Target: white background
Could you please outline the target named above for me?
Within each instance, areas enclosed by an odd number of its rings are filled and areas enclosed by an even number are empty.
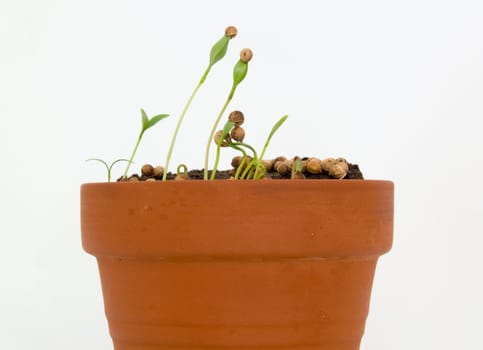
[[[0,348],[8,350],[57,350],[112,349],[104,315],[95,259],[81,251],[79,224],[79,184],[106,179],[101,166],[83,161],[91,156],[111,160],[129,156],[140,126],[140,107],[150,114],[169,113],[173,116],[147,132],[136,159],[136,166],[148,162],[162,165],[177,116],[206,66],[209,50],[229,23],[239,27],[239,36],[231,42],[227,57],[217,64],[194,102],[181,131],[172,163],[186,162],[191,167],[201,167],[207,134],[231,86],[231,72],[241,47],[251,47],[255,53],[246,79],[239,87],[229,110],[242,109],[246,115],[247,140],[259,149],[272,124],[286,112],[290,116],[266,152],[268,157],[281,155],[342,156],[360,165],[366,178],[390,179],[396,183],[396,212],[394,249],[380,259],[362,350],[455,349],[483,349],[482,318],[483,179],[481,125],[483,114],[483,6],[481,1],[406,0],[402,1],[101,1],[0,1],[0,193]],[[222,161],[225,166],[232,155],[228,151]]]

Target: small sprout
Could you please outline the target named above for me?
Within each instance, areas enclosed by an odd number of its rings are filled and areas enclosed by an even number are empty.
[[[253,57],[253,53],[251,49],[247,48],[246,48],[242,50],[241,49],[240,56],[240,60],[244,63],[248,63],[252,58]]]
[[[307,161],[306,166],[306,170],[308,173],[315,174],[320,174],[322,171],[322,162],[320,159],[316,158],[311,158]]]
[[[129,167],[132,162],[137,150],[140,143],[143,135],[145,131],[157,124],[157,123],[163,119],[164,119],[170,115],[166,114],[163,114],[157,115],[151,118],[149,118],[143,109],[141,109],[142,125],[141,130],[128,163],[124,172],[123,178],[127,178]]]
[[[174,180],[189,180],[190,178],[188,174],[188,170],[186,165],[184,164],[180,164],[177,168],[177,174]]]
[[[237,110],[230,113],[228,118],[229,120],[234,122],[236,126],[240,126],[243,124],[244,120],[244,114],[240,111]]]
[[[162,176],[163,176],[164,172],[164,168],[161,166],[156,166],[155,168],[154,166],[153,173],[153,177],[158,178]]]
[[[303,174],[302,173],[302,167],[303,167],[301,158],[297,156],[292,159],[292,166],[291,175],[291,179],[300,179],[304,178]]]
[[[185,106],[178,120],[170,145],[167,155],[164,168],[167,170],[163,175],[163,180],[167,180],[167,172],[174,147],[175,142],[185,115],[199,89],[206,79],[213,65],[223,58],[226,54],[228,48],[229,40],[236,36],[237,32],[237,28],[233,26],[228,26],[225,30],[224,36],[219,40],[215,43],[210,51],[209,63],[198,84],[192,93]],[[210,140],[211,142],[211,135]]]
[[[230,135],[228,134],[226,134],[220,144],[220,147],[227,147],[231,142]],[[216,132],[214,137],[213,139],[216,145],[217,144],[218,146],[218,143],[222,137],[223,135],[223,130],[220,130]]]
[[[205,153],[204,172],[204,179],[208,181],[209,154],[210,152],[211,142],[215,133],[219,123],[225,111],[233,97],[237,87],[245,78],[247,74],[248,70],[248,62],[249,61],[245,62],[240,59],[235,65],[233,72],[233,81],[231,89],[227,98],[221,110],[216,119],[209,136],[207,144]],[[213,167],[213,171],[215,171],[217,167]]]
[[[154,169],[152,165],[150,164],[146,164],[142,166],[141,170],[141,174],[144,176],[149,177],[153,176]]]
[[[213,180],[215,179],[220,155],[220,147],[225,147],[230,145],[231,144],[231,140],[229,134],[230,130],[233,128],[234,124],[232,121],[227,121],[224,126],[223,130],[218,131],[215,136],[214,140],[217,145],[217,151],[216,155],[215,162],[210,179]],[[207,170],[206,168],[205,171]]]
[[[232,130],[231,131],[230,135],[232,139],[239,142],[243,142],[243,141],[245,137],[245,131],[242,127],[238,126],[234,126]]]
[[[322,161],[321,166],[323,171],[328,172],[329,172],[330,167],[337,161],[333,158],[327,158],[323,160]]]
[[[229,37],[231,39],[237,35],[237,28],[234,26],[228,26],[225,30],[225,36]]]
[[[106,167],[107,175],[107,182],[110,182],[111,178],[111,171],[113,166],[117,163],[123,161],[129,162],[129,160],[125,159],[118,159],[114,161],[109,165],[103,160],[102,159],[94,158],[91,158],[86,160],[87,161],[97,161],[101,163]]]

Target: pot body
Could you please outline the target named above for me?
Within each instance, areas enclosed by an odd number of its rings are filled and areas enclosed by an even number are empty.
[[[83,248],[98,259],[106,314],[115,350],[210,349],[358,350],[368,312],[372,282],[377,259],[391,248],[393,225],[393,183],[385,181],[357,180],[305,180],[144,182],[134,183],[86,184],[81,187],[81,216]]]

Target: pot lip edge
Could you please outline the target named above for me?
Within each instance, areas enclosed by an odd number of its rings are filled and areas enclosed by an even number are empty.
[[[173,184],[176,186],[194,186],[195,184],[205,186],[214,186],[224,183],[220,186],[235,184],[238,186],[260,186],[268,184],[292,185],[297,184],[297,185],[308,184],[313,185],[317,183],[322,184],[336,184],[336,186],[346,184],[370,184],[374,185],[379,184],[394,185],[393,180],[379,179],[345,179],[341,180],[333,179],[298,179],[294,180],[290,179],[278,179],[274,180],[251,180],[247,181],[215,180],[200,180],[178,181],[149,181],[127,182],[92,182],[82,183],[80,187],[101,187],[142,186],[151,186],[155,185],[169,186]]]

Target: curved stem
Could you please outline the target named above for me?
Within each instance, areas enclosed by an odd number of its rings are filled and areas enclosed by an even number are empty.
[[[239,151],[243,154],[242,160],[237,168],[236,172],[235,173],[234,179],[237,180],[243,166],[247,158],[247,155],[243,148],[239,147],[235,144],[229,144],[230,147]]]
[[[145,130],[143,129],[140,133],[137,141],[134,148],[130,158],[127,165],[124,173],[122,177],[125,179],[127,178],[127,175],[129,168],[136,153],[141,140],[144,132]]]
[[[239,142],[235,143],[232,145],[245,147],[251,150],[253,154],[254,158],[254,159],[258,159],[257,153],[253,147],[245,143]]]
[[[163,176],[163,181],[167,179],[168,168],[178,133],[182,122],[188,109],[201,86],[205,80],[212,66],[208,66],[198,84],[192,93],[185,106],[181,114],[175,129],[174,133],[167,155],[164,168],[165,170]]]
[[[256,165],[257,160],[255,157],[247,166],[243,172],[241,176],[241,179],[245,179],[244,178],[248,179],[248,177],[247,176],[252,169],[252,167],[255,163]]]
[[[233,85],[229,95],[218,116],[212,128],[211,132],[209,136],[205,153],[204,172],[204,180],[208,180],[208,171],[209,153],[212,141],[218,125],[225,111],[233,96],[236,86],[234,83]]]
[[[247,144],[240,142],[239,142],[234,145],[236,145],[245,147],[251,150],[253,154],[253,158],[252,160],[247,166],[244,170],[241,176],[241,179],[245,178],[249,172],[253,165],[258,163],[258,157],[257,153],[253,147]]]

